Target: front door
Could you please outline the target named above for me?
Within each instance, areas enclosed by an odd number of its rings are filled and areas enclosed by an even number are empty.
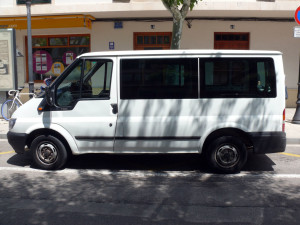
[[[52,112],[52,123],[56,123],[68,131],[73,137],[78,147],[79,153],[109,152],[113,152],[115,131],[117,115],[112,106],[117,105],[116,86],[116,71],[114,68],[115,58],[86,58],[77,60],[67,71],[67,74],[56,84],[56,103],[58,110]]]

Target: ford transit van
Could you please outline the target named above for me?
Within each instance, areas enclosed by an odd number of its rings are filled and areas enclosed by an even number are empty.
[[[86,53],[80,56],[48,87],[44,96],[32,99],[17,110],[10,121],[10,129],[7,135],[9,142],[16,152],[21,154],[28,150],[32,153],[33,161],[39,169],[58,169],[63,167],[71,154],[77,155],[88,153],[199,153],[204,154],[210,166],[218,172],[233,173],[240,171],[247,161],[247,156],[250,151],[258,154],[263,153],[284,152],[286,147],[285,122],[285,78],[281,53],[273,51],[160,50],[156,51],[134,51]]]

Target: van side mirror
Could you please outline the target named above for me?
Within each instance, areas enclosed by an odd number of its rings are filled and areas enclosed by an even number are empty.
[[[45,89],[45,95],[46,101],[49,106],[53,106],[54,104],[54,92],[52,90],[54,89],[52,89],[48,86],[46,86]]]

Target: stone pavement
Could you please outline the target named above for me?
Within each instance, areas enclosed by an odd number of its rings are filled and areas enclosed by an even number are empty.
[[[286,120],[285,127],[287,138],[287,144],[300,144],[300,124],[292,124],[291,122],[295,113],[296,109],[297,108],[287,108],[286,111]]]
[[[286,125],[287,143],[290,144],[300,144],[300,124],[292,124],[291,122],[295,113],[296,108],[287,108],[286,111],[286,122],[285,127]],[[6,134],[8,131],[8,122],[3,119],[0,119],[0,139],[6,139]]]
[[[6,139],[6,135],[8,131],[8,121],[5,120],[0,118],[0,139]]]

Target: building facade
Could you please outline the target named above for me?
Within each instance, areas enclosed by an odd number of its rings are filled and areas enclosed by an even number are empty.
[[[48,4],[35,4],[31,6],[32,23],[33,69],[35,83],[41,82],[45,77],[54,76],[59,76],[64,69],[80,54],[90,51],[106,51],[152,49],[170,49],[172,30],[172,16],[165,8],[160,0],[48,0]],[[181,49],[238,49],[261,50],[275,50],[283,52],[283,56],[288,94],[287,107],[296,107],[299,76],[300,46],[300,39],[294,37],[294,27],[300,26],[294,21],[295,11],[300,5],[300,0],[203,0],[197,4],[193,10],[188,15],[184,25],[181,43]],[[16,32],[16,46],[21,58],[17,60],[23,65],[19,72],[22,76],[18,83],[28,82],[27,53],[27,32],[26,19],[27,11],[25,5],[18,5],[16,0],[0,0],[0,28],[14,28]],[[2,93],[1,101],[7,96]]]

